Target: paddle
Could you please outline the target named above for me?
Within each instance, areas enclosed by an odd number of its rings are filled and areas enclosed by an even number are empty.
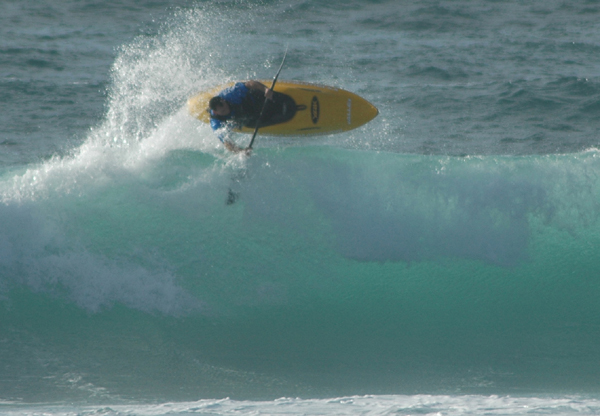
[[[245,149],[247,150],[251,150],[252,148],[253,143],[257,135],[259,129],[260,121],[262,120],[263,114],[267,105],[267,103],[268,99],[265,99],[265,101],[262,107],[261,112],[257,121],[257,124],[255,129],[251,140],[249,146]],[[277,81],[279,75],[283,67],[287,54],[287,49],[286,49],[281,65],[274,78],[270,89],[273,90]]]

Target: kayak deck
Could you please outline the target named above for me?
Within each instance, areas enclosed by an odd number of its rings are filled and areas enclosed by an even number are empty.
[[[296,112],[293,118],[285,122],[260,128],[260,135],[316,135],[331,134],[351,130],[363,125],[370,121],[378,115],[378,109],[366,100],[359,96],[343,89],[320,85],[306,83],[286,81],[279,81],[276,85],[274,91],[287,95],[293,99],[296,105]],[[210,116],[208,110],[208,103],[210,99],[224,89],[234,85],[233,81],[213,88],[207,91],[201,92],[188,100],[188,108],[191,115],[206,123],[210,123]],[[243,127],[234,131],[253,134],[254,128]],[[270,80],[259,81],[266,85],[270,85]]]

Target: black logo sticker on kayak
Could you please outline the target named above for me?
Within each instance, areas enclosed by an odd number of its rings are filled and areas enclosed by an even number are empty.
[[[311,106],[311,116],[313,124],[317,124],[317,123],[319,119],[320,111],[320,107],[319,102],[316,96],[315,95],[312,99]]]

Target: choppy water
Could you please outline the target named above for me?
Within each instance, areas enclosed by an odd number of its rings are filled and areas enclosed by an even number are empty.
[[[260,2],[122,2],[73,1],[25,3],[8,0],[0,5],[0,409],[6,414],[249,414],[302,413],[449,414],[598,413],[597,393],[600,386],[600,257],[598,115],[600,110],[599,5],[595,2],[442,1]],[[254,155],[246,160],[226,154],[209,129],[187,115],[186,99],[197,91],[224,81],[272,76],[287,46],[289,53],[281,78],[334,85],[360,94],[380,108],[380,115],[365,127],[345,134],[307,139],[257,138]],[[230,193],[237,203],[226,205]]]

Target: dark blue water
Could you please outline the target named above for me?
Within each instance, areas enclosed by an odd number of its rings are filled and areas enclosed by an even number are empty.
[[[0,219],[0,397],[7,412],[157,413],[137,403],[210,400],[173,408],[172,412],[230,411],[236,402],[213,399],[269,400],[237,411],[272,413],[278,397],[301,397],[281,404],[290,411],[339,413],[342,402],[349,413],[382,407],[410,412],[452,412],[458,405],[476,414],[494,407],[504,414],[519,414],[525,405],[504,396],[521,396],[534,412],[595,412],[600,370],[599,198],[598,112],[600,108],[598,26],[600,7],[594,2],[528,4],[516,1],[336,2],[113,2],[65,1],[58,4],[6,2],[0,7]],[[288,57],[280,78],[338,86],[361,95],[378,107],[381,114],[366,126],[344,134],[313,138],[258,138],[251,159],[228,155],[208,127],[187,114],[186,99],[197,91],[231,80],[272,77],[287,47]],[[321,401],[312,399],[375,394],[373,400]],[[118,408],[59,407],[65,403],[134,406]],[[236,204],[226,205],[229,193],[237,195]],[[51,407],[27,407],[43,401]],[[242,146],[250,137],[236,137]]]

